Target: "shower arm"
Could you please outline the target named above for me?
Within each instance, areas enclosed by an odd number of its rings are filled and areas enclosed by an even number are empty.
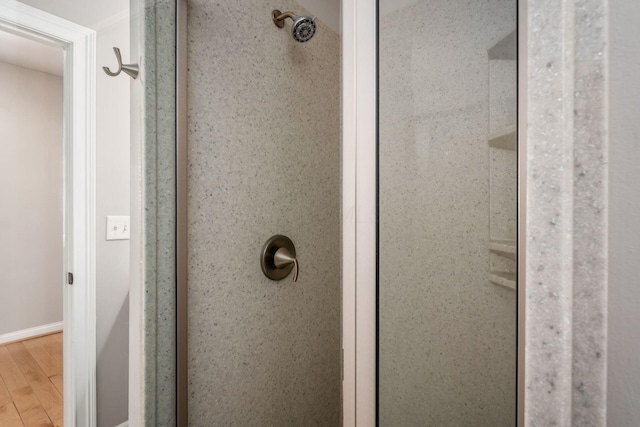
[[[294,20],[296,16],[293,12],[286,12],[282,13],[278,10],[274,10],[272,15],[275,25],[279,27],[279,28],[283,28],[285,24],[285,19],[290,17],[293,21]]]

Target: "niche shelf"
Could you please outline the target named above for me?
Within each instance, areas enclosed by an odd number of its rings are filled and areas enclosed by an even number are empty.
[[[488,246],[489,250],[500,255],[502,255],[515,260],[517,249],[516,242],[512,240],[490,240]]]
[[[500,40],[494,44],[491,48],[488,49],[488,56],[490,60],[517,60],[517,34],[515,29],[514,29]]]
[[[517,101],[517,32],[513,28],[507,33],[502,35],[487,51],[489,66],[489,91],[488,95],[489,113],[489,133],[487,137],[489,164],[489,239],[487,243],[488,257],[488,276],[489,286],[496,285],[513,291],[517,290],[517,245],[516,241],[517,213],[516,207],[517,193],[517,119],[515,112]]]
[[[516,290],[517,282],[516,274],[508,272],[490,272],[488,276],[490,282],[495,284],[506,288],[512,290]]]
[[[517,127],[513,126],[509,128],[497,133],[493,134],[489,136],[488,141],[489,146],[495,148],[508,150],[512,151],[516,151],[517,143],[517,137],[516,128]]]

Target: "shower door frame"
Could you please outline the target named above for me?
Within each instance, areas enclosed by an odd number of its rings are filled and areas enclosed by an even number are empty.
[[[377,253],[378,243],[378,178],[377,174],[378,162],[378,2],[370,0],[342,0],[343,99],[342,198],[343,223],[342,236],[343,265],[342,270],[343,304],[343,427],[377,426],[378,387],[377,382],[378,321],[377,317],[378,293],[377,285],[378,265]],[[518,162],[517,317],[517,355],[516,426],[524,426],[525,380],[526,238],[526,204],[527,184],[526,180],[527,54],[528,39],[527,0],[517,0],[518,74],[517,90],[518,128],[517,156]]]
[[[367,0],[342,0],[343,96],[342,195],[343,226],[342,231],[342,269],[343,305],[342,309],[343,347],[343,426],[376,426],[377,401],[377,172],[377,1]]]
[[[378,132],[377,63],[377,2],[370,0],[342,0],[342,85],[343,91],[342,186],[342,280],[343,426],[376,426],[377,419],[377,243],[378,235],[377,212],[377,136]],[[187,164],[186,151],[186,0],[176,0],[178,10],[177,29],[178,44],[177,149],[178,211],[177,215],[178,253],[177,267],[178,331],[177,355],[178,359],[178,425],[188,425],[187,365],[187,284],[186,240],[187,232],[186,209]],[[526,0],[518,0],[518,266],[518,322],[517,425],[524,425],[525,332],[525,279],[526,135],[527,91],[526,83],[527,33]]]
[[[516,399],[517,397],[516,418],[517,426],[525,426],[525,370],[526,366],[525,351],[526,301],[526,235],[527,175],[527,149],[528,77],[528,24],[527,0],[517,0],[517,7],[517,121],[517,159],[518,163],[517,172],[518,189],[517,224],[517,367]]]

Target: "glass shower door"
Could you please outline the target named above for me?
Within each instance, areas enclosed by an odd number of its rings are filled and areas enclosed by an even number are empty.
[[[443,426],[466,425],[501,426],[516,424],[516,241],[517,171],[516,148],[516,0],[462,1],[415,1],[403,6],[392,0],[379,0],[379,293],[378,418],[381,426],[439,425]]]

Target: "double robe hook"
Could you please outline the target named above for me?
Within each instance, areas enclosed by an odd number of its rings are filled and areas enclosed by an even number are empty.
[[[109,76],[113,77],[118,76],[122,71],[134,79],[136,79],[139,73],[139,68],[138,64],[123,64],[120,51],[118,47],[113,47],[118,63],[118,68],[117,72],[113,72],[106,66],[102,67],[105,73]]]

